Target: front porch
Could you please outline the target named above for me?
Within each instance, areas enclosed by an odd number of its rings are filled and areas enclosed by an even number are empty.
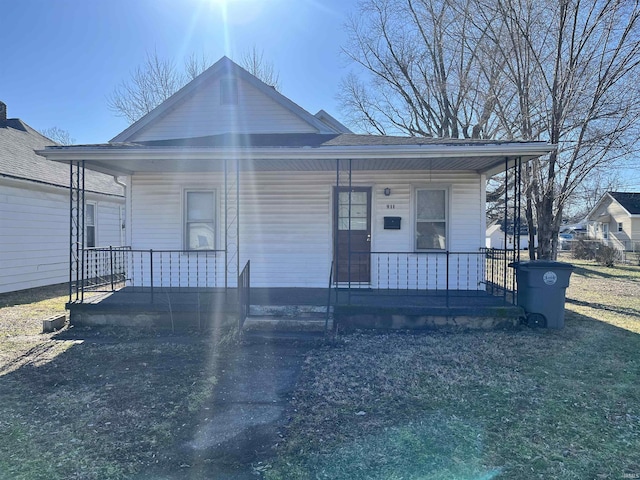
[[[174,172],[168,186],[165,170],[159,176],[145,170],[153,164],[153,155],[137,166],[143,170],[134,174],[128,228],[131,246],[85,249],[84,200],[84,160],[71,162],[71,190],[70,309],[72,323],[204,329],[237,322],[240,329],[288,322],[304,328],[313,323],[320,329],[381,328],[385,329],[449,327],[486,328],[516,325],[523,313],[517,306],[516,276],[508,264],[519,259],[519,249],[504,250],[481,248],[484,236],[484,203],[485,175],[497,169],[515,178],[512,196],[505,188],[504,217],[519,225],[521,156],[487,154],[480,144],[481,155],[459,163],[449,161],[454,151],[427,152],[426,157],[390,161],[384,153],[385,163],[373,163],[373,157],[338,159],[315,158],[298,169],[299,160],[273,160],[260,164],[239,157],[209,164],[209,171]]]
[[[251,288],[245,308],[239,300],[237,288],[155,288],[153,292],[150,287],[124,287],[114,291],[85,298],[84,303],[69,303],[71,323],[75,325],[110,325],[168,329],[190,329],[207,330],[235,323],[242,329],[291,329],[329,331],[373,328],[384,329],[422,329],[446,327],[453,328],[478,329],[514,327],[525,313],[511,302],[511,295],[492,295],[485,291],[445,290],[441,291],[329,288]]]
[[[83,266],[81,284],[71,286],[79,295],[68,303],[71,322],[77,325],[111,325],[179,329],[213,329],[225,325],[237,324],[239,328],[276,328],[313,329],[327,332],[337,329],[374,328],[391,329],[451,327],[472,329],[514,326],[524,314],[515,304],[517,295],[514,273],[507,265],[514,260],[514,251],[483,248],[475,252],[370,252],[369,282],[335,282],[334,267],[328,273],[327,288],[281,287],[251,287],[252,262],[248,261],[236,279],[219,266],[222,252],[137,250],[122,248],[86,249],[81,255]]]

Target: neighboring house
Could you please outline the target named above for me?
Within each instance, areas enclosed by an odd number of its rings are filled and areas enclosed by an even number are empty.
[[[487,227],[486,234],[486,242],[485,244],[487,248],[504,249],[513,249],[514,243],[514,239],[513,228],[508,228],[505,233],[504,222],[496,220]],[[525,225],[520,228],[520,233],[518,242],[520,250],[527,250],[529,247],[529,242],[528,229]],[[537,248],[537,235],[534,236],[535,243],[534,248]],[[523,218],[522,222],[526,222]]]
[[[589,238],[601,241],[619,250],[632,251],[640,251],[640,193],[620,192],[607,192],[599,201],[589,214],[587,218],[588,222],[587,233]]]
[[[69,185],[70,171],[69,166],[48,161],[34,152],[56,144],[36,131],[18,118],[8,119],[6,105],[0,101],[0,293],[65,282],[69,282],[69,252],[70,248],[69,223]],[[123,187],[115,182],[112,176],[89,171],[85,180],[87,247],[106,245],[121,245],[123,238],[124,192]]]
[[[127,214],[127,245],[132,249],[123,253],[121,270],[90,271],[89,275],[123,279],[126,286],[154,291],[196,288],[235,288],[241,280],[238,275],[250,261],[250,289],[294,288],[308,292],[330,286],[347,288],[352,303],[355,286],[363,292],[485,292],[487,285],[485,242],[485,191],[487,176],[549,152],[554,148],[543,142],[492,141],[397,137],[354,134],[323,110],[314,116],[225,57],[166,101],[106,144],[78,146],[50,146],[40,153],[51,160],[72,164],[80,177],[84,168],[128,177]],[[74,305],[82,302],[81,296],[72,298],[72,316]],[[72,264],[76,276],[83,270]],[[107,251],[98,263],[106,264]]]

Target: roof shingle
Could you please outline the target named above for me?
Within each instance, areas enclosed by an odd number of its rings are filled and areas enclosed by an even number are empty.
[[[624,192],[609,192],[610,195],[631,214],[640,214],[640,193]]]
[[[32,181],[41,182],[69,188],[69,169],[68,165],[50,161],[34,152],[37,150],[41,150],[48,146],[56,146],[57,144],[41,134],[19,119],[8,119],[0,122],[0,175]],[[85,174],[85,186],[86,190],[95,192],[122,196],[124,192],[121,186],[115,183],[112,176],[87,170]]]

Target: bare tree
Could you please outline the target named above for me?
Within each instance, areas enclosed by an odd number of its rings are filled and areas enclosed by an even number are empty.
[[[173,94],[186,83],[187,79],[186,75],[177,69],[173,61],[160,58],[155,50],[153,53],[148,52],[144,63],[133,71],[129,79],[121,82],[107,98],[108,107],[117,115],[124,117],[132,123],[148,113]]]
[[[539,245],[537,253],[540,258],[556,258],[557,236],[562,220],[564,208],[571,196],[595,170],[609,168],[617,161],[627,157],[638,139],[638,121],[640,117],[640,94],[636,80],[640,67],[640,0],[361,0],[359,13],[347,25],[351,40],[344,51],[365,76],[349,75],[343,82],[342,102],[356,126],[379,133],[397,131],[412,135],[505,139],[545,140],[559,147],[550,157],[534,160],[525,166],[526,215],[530,226],[537,226]]]
[[[145,62],[134,70],[128,79],[121,82],[107,98],[108,108],[117,115],[125,118],[132,123],[148,113],[176,92],[190,81],[205,71],[212,63],[206,55],[191,54],[185,58],[183,68],[179,68],[173,60],[162,59],[156,51],[147,53]],[[279,75],[275,70],[273,64],[264,59],[264,53],[254,48],[242,56],[241,66],[266,83],[278,89]]]
[[[617,160],[628,155],[638,139],[638,121],[640,117],[640,99],[636,78],[640,64],[640,8],[637,0],[578,0],[544,1],[524,0],[496,1],[482,2],[486,15],[494,14],[505,20],[508,43],[501,43],[514,97],[518,123],[509,118],[500,118],[505,128],[516,127],[512,135],[525,139],[543,139],[559,146],[548,158],[536,159],[527,164],[525,174],[528,222],[538,224],[539,258],[555,258],[557,254],[557,241],[565,206],[575,192],[592,174],[611,168]]]
[[[66,130],[60,128],[56,126],[44,129],[38,131],[46,137],[61,145],[71,145],[75,142],[75,138],[71,137],[71,133]]]
[[[279,91],[280,89],[280,80],[278,71],[275,68],[272,62],[265,60],[264,55],[264,50],[258,50],[255,44],[251,49],[246,51],[241,55],[239,64],[250,73],[255,76],[268,85]]]
[[[619,191],[623,185],[619,172],[608,168],[598,168],[593,170],[587,178],[579,185],[568,199],[563,209],[564,215],[563,222],[576,223],[582,221],[593,208],[606,192],[615,191]]]
[[[479,28],[470,21],[473,15],[467,2],[463,0],[362,0],[359,5],[359,11],[351,17],[347,25],[349,40],[343,51],[348,58],[368,74],[366,83],[359,74],[349,75],[342,83],[341,101],[351,121],[364,130],[377,133],[391,133],[402,132],[414,136],[430,136],[460,138],[487,138],[495,135],[491,114],[494,108],[493,91],[498,88],[500,65],[494,61],[493,47],[487,40],[484,28]],[[479,67],[481,62],[496,75],[487,75]]]

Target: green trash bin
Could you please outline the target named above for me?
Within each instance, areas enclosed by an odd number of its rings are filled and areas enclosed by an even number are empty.
[[[564,327],[565,292],[569,284],[570,277],[575,267],[569,263],[543,260],[516,262],[509,265],[516,269],[516,277],[518,290],[517,294],[518,304],[525,310],[528,325],[535,327],[544,327],[554,329],[560,329]]]

